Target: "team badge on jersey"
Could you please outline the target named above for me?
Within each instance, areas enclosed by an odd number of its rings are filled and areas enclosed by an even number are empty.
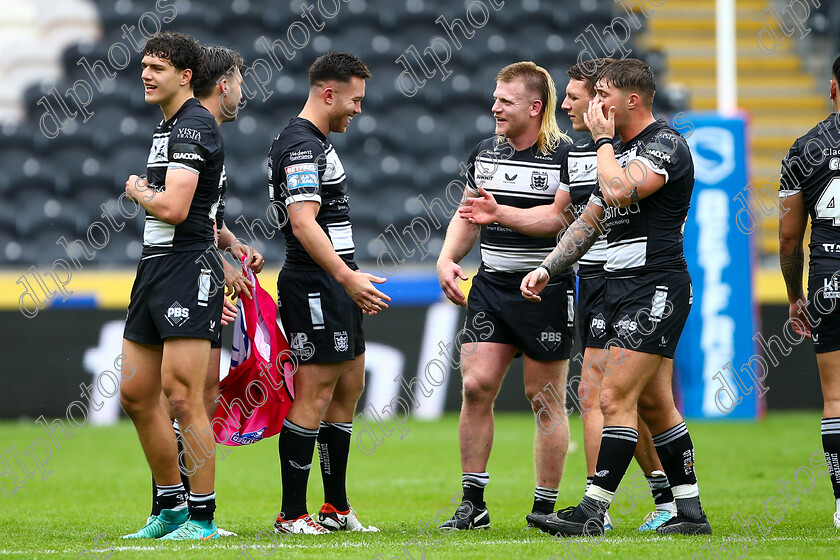
[[[164,163],[168,162],[168,153],[169,137],[167,136],[153,138],[152,144],[149,155],[147,160],[147,164],[160,163]]]
[[[531,181],[530,185],[532,189],[540,191],[545,191],[548,187],[548,173],[544,171],[532,171]]]
[[[349,339],[347,331],[340,331],[338,332],[334,332],[334,336],[335,350],[339,352],[346,352],[349,348]]]

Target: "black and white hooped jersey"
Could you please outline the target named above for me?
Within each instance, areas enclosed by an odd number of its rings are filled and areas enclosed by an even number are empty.
[[[185,169],[198,175],[198,182],[186,219],[178,225],[171,225],[146,212],[142,259],[171,253],[206,249],[215,243],[214,228],[215,213],[220,196],[221,177],[224,160],[224,145],[217,124],[211,113],[194,98],[189,98],[169,121],[161,120],[154,133],[152,145],[147,162],[147,178],[150,184],[150,191],[139,196],[146,197],[165,190],[166,172],[171,169]]]
[[[269,153],[269,198],[279,205],[278,212],[295,212],[295,205],[311,200],[320,204],[316,221],[328,236],[335,251],[351,268],[355,268],[354,257],[355,250],[349,216],[349,200],[346,175],[342,164],[333,146],[313,123],[301,117],[294,117],[287,126],[274,140]],[[281,215],[282,229],[286,242],[286,266],[298,269],[321,269],[295,237],[289,220],[283,220]]]
[[[840,268],[840,128],[837,121],[839,113],[834,113],[795,141],[783,160],[780,178],[780,197],[784,198],[801,192],[811,220],[809,274],[831,275]]]
[[[478,195],[478,188],[482,187],[496,198],[498,203],[519,208],[529,208],[541,205],[552,204],[561,182],[561,159],[569,144],[563,143],[554,153],[541,154],[535,145],[517,152],[509,143],[494,136],[480,142],[470,155],[468,164],[467,187],[471,193]],[[556,245],[555,237],[531,237],[495,222],[481,227],[480,242],[482,269],[490,273],[528,272],[541,264]]]
[[[683,248],[683,231],[694,183],[694,165],[688,145],[680,134],[659,118],[627,143],[618,142],[615,146],[616,158],[620,166],[626,169],[631,180],[641,182],[646,173],[652,172],[665,177],[665,184],[653,194],[623,208],[609,206],[605,201],[599,186],[593,195],[596,201],[604,207],[605,215],[603,223],[607,230],[607,261],[605,269],[607,277],[631,277],[647,271],[687,271]]]
[[[576,219],[580,217],[597,185],[597,156],[594,143],[588,135],[586,138],[576,141],[566,152],[562,162],[560,189],[569,192],[572,201],[574,215]],[[607,243],[606,234],[602,234],[578,262],[578,276],[586,278],[603,276],[606,259],[606,251]]]

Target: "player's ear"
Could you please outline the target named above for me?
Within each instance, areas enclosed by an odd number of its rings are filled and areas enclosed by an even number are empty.
[[[181,72],[180,86],[184,86],[190,84],[193,76],[192,70],[188,68]]]
[[[837,99],[838,87],[836,80],[832,78],[830,81],[830,99]]]

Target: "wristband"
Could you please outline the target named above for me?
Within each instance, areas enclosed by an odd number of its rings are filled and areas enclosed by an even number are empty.
[[[543,264],[539,264],[537,268],[541,268],[545,270],[548,276],[549,281],[552,277],[551,271],[550,271],[548,267]]]
[[[595,146],[596,152],[602,146],[606,144],[612,144],[612,138],[607,137],[603,137],[595,141]]]

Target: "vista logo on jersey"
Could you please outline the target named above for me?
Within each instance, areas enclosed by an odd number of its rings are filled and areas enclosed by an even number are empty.
[[[165,316],[171,325],[175,326],[179,326],[186,322],[189,318],[189,309],[182,306],[179,302],[175,301],[168,309]]]
[[[189,128],[181,128],[178,132],[177,138],[185,138],[201,142],[201,134],[199,131]]]

